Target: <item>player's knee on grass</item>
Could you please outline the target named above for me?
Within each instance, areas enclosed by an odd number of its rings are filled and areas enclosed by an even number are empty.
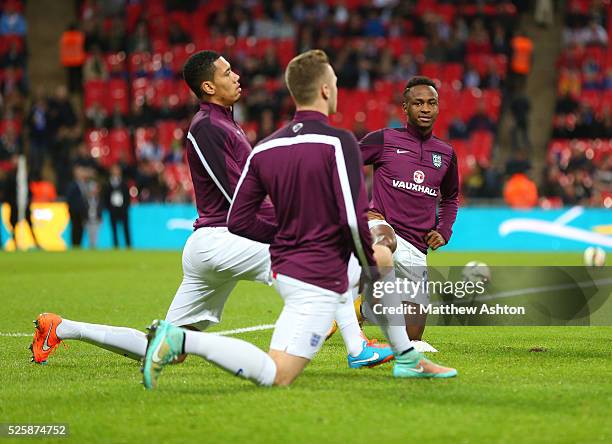
[[[373,245],[377,245],[384,246],[390,249],[391,253],[394,253],[397,247],[397,241],[394,230],[390,226],[381,224],[373,227],[370,230],[373,242]]]
[[[311,360],[305,358],[288,354],[288,353],[276,350],[270,350],[269,354],[275,363],[276,367],[276,373],[274,381],[274,386],[288,386],[300,375],[305,367]]]

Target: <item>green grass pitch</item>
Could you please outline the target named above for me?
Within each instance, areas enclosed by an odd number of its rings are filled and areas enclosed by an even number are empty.
[[[612,442],[612,327],[429,327],[425,337],[440,350],[434,360],[457,367],[460,376],[452,380],[393,380],[390,363],[374,369],[348,370],[341,335],[334,336],[291,388],[261,388],[229,375],[195,356],[164,371],[158,390],[146,393],[141,384],[138,363],[84,343],[69,341],[67,350],[61,345],[45,367],[29,363],[29,338],[6,333],[32,333],[32,320],[39,312],[52,311],[71,319],[144,329],[154,318],[163,317],[181,278],[180,252],[73,252],[60,254],[36,253],[0,254],[0,423],[68,423],[72,442],[254,442],[356,442],[449,443]],[[231,297],[219,330],[274,323],[282,303],[273,290],[257,284],[241,283]],[[472,259],[503,265],[550,264],[581,265],[581,254],[455,254],[439,252],[431,255],[431,264],[463,264]],[[236,335],[267,350],[271,330]],[[381,337],[376,326],[365,327],[370,336]],[[529,352],[534,346],[547,349],[541,353]]]

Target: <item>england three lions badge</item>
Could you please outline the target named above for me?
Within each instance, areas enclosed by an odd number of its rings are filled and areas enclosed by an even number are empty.
[[[436,153],[432,153],[432,162],[434,166],[435,167],[439,169],[442,165],[442,158],[441,154]]]

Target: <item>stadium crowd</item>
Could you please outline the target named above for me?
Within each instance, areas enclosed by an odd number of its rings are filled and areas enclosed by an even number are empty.
[[[352,130],[358,138],[380,127],[404,125],[400,94],[407,79],[418,73],[437,79],[441,98],[441,113],[434,132],[452,143],[459,157],[463,199],[502,197],[503,182],[514,173],[530,168],[530,149],[527,124],[530,103],[523,90],[533,43],[517,29],[526,1],[400,1],[393,0],[241,1],[82,0],[77,2],[79,20],[62,37],[62,59],[70,81],[52,94],[28,85],[23,3],[17,0],[4,1],[0,24],[0,51],[2,114],[0,125],[0,167],[4,179],[15,173],[11,155],[22,151],[27,138],[32,200],[54,200],[60,195],[86,221],[99,221],[101,209],[109,206],[109,169],[118,164],[129,192],[127,199],[136,202],[187,202],[192,200],[192,186],[183,151],[186,127],[197,103],[180,78],[182,63],[199,48],[211,48],[225,54],[241,77],[244,98],[234,107],[234,117],[254,144],[292,116],[292,105],[282,79],[283,68],[296,53],[311,48],[322,48],[329,54],[339,77],[339,112],[332,118],[334,124]],[[607,1],[570,0],[563,39],[565,49],[559,63],[559,94],[546,176],[539,195],[549,196],[544,205],[610,205],[610,93],[612,71],[608,46],[610,23]],[[492,166],[502,100],[514,117],[513,155],[504,172]],[[75,109],[70,94],[82,100]],[[70,54],[75,44],[83,47]]]
[[[83,65],[85,129],[85,141],[90,152],[104,167],[122,161],[138,200],[186,201],[191,195],[188,173],[181,159],[182,142],[188,120],[196,104],[180,79],[180,69],[185,59],[198,48],[213,48],[226,55],[240,76],[245,98],[234,107],[234,115],[253,143],[268,135],[292,115],[292,105],[282,79],[283,68],[295,53],[314,47],[322,48],[329,54],[339,75],[340,111],[333,118],[335,124],[354,131],[358,138],[379,127],[405,124],[401,106],[401,92],[407,79],[419,73],[439,79],[445,109],[437,124],[437,134],[454,139],[460,153],[462,173],[468,174],[476,166],[489,167],[512,48],[512,31],[518,18],[513,2],[462,2],[461,7],[449,2],[379,2],[372,7],[366,6],[370,2],[227,2],[223,3],[131,2],[124,7],[115,1],[112,5],[86,1],[81,4],[80,15],[88,56]],[[492,198],[500,192],[488,190]]]
[[[548,165],[542,189],[552,205],[579,205],[612,207],[612,115],[610,107],[612,103],[612,53],[609,46],[609,41],[612,34],[612,15],[610,11],[610,2],[573,0],[568,3],[562,38],[563,50],[558,61],[558,97],[555,108],[552,139],[549,145],[547,160]]]

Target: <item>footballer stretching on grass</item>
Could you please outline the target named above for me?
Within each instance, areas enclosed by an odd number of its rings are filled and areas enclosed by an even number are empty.
[[[199,110],[192,120],[186,142],[187,158],[194,187],[198,217],[194,224],[194,231],[187,240],[182,255],[183,278],[166,315],[167,322],[194,330],[204,330],[220,321],[227,298],[241,279],[271,285],[269,245],[231,234],[227,227],[227,217],[235,189],[246,161],[252,149],[243,131],[233,119],[232,107],[241,97],[239,78],[225,58],[213,51],[202,51],[190,56],[183,69],[184,80],[201,101]],[[72,339],[84,341],[128,357],[139,360],[144,357],[147,341],[145,333],[135,329],[73,321],[52,313],[43,313],[35,321],[36,328],[31,348],[33,362],[44,363],[62,340]],[[335,317],[340,325],[347,350],[349,367],[355,368],[376,366],[393,358],[389,345],[369,341],[363,336],[355,315],[351,300],[338,307]],[[257,217],[270,222],[274,221],[274,209],[267,198],[259,209]],[[358,281],[358,275],[350,280]]]
[[[197,355],[231,373],[263,386],[292,384],[320,349],[339,305],[351,298],[348,270],[351,254],[357,257],[369,282],[392,270],[391,252],[386,246],[372,245],[367,220],[367,196],[364,184],[359,147],[352,133],[329,126],[328,115],[336,111],[337,95],[336,76],[323,50],[311,50],[297,56],[289,63],[285,75],[287,86],[296,105],[295,119],[263,141],[251,153],[238,183],[228,215],[228,227],[231,232],[262,243],[270,243],[270,249],[274,286],[284,301],[284,307],[276,323],[268,353],[243,340],[183,329],[164,321],[155,321],[151,326],[143,369],[143,381],[146,388],[154,388],[164,367],[185,353]],[[391,326],[382,322],[381,326],[389,339],[395,355],[394,376],[405,378],[448,378],[456,375],[456,370],[439,366],[425,359],[411,344],[404,326]],[[259,216],[259,208],[268,195],[274,206],[277,219],[273,222]]]
[[[370,227],[375,244],[387,246],[392,250],[396,277],[420,282],[426,274],[426,256],[429,248],[435,250],[448,243],[457,214],[459,184],[456,154],[450,145],[432,135],[433,127],[439,112],[438,103],[438,93],[434,82],[429,78],[417,76],[409,80],[403,92],[403,109],[407,117],[406,128],[385,128],[368,134],[359,142],[365,165],[373,165],[374,171],[371,208],[368,215]],[[422,292],[418,294],[403,295],[404,303],[416,306],[413,314],[405,314],[405,320],[409,336],[419,351],[437,351],[422,339],[427,315],[421,313],[418,307],[429,302],[428,293]],[[361,311],[359,302],[356,307]]]

